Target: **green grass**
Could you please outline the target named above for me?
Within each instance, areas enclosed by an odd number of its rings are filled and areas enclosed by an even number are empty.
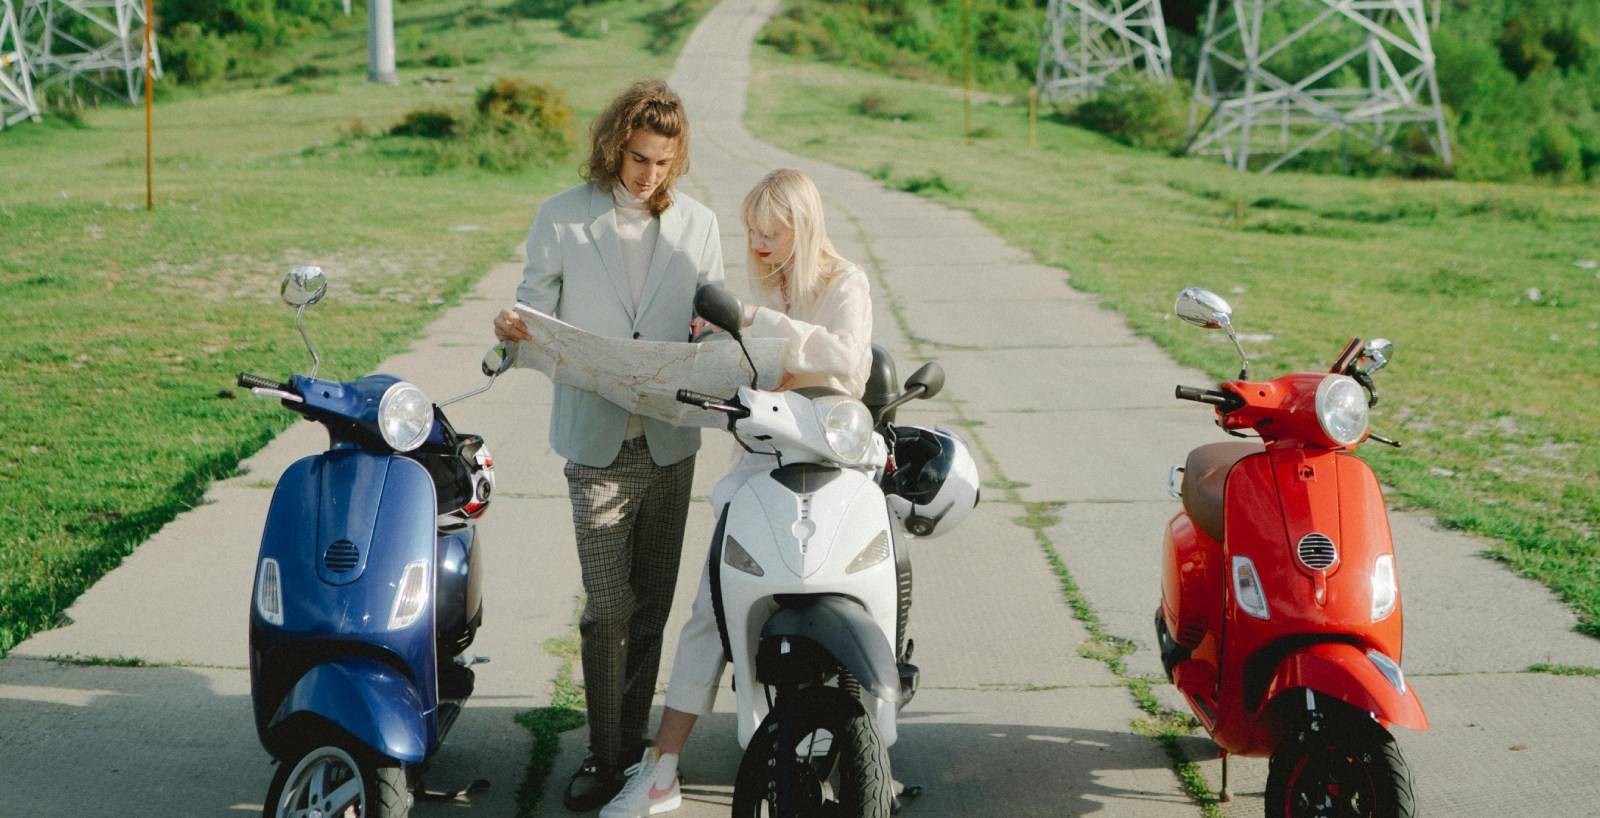
[[[415,107],[435,105],[466,110],[475,91],[499,76],[520,76],[564,88],[583,128],[599,107],[632,78],[667,75],[674,54],[651,49],[659,29],[639,19],[662,6],[656,2],[616,2],[590,7],[610,22],[604,39],[570,39],[551,21],[514,20],[504,3],[420,0],[396,7],[402,83],[392,87],[365,83],[365,28],[360,19],[255,66],[252,78],[203,93],[167,88],[155,112],[155,210],[145,212],[143,110],[105,107],[84,113],[84,128],[49,119],[0,131],[5,194],[0,200],[0,532],[0,655],[52,622],[73,599],[176,514],[200,502],[207,483],[225,476],[294,418],[272,402],[255,400],[232,383],[241,369],[278,377],[309,367],[289,309],[276,300],[279,276],[296,263],[317,263],[330,274],[330,296],[307,317],[328,377],[355,377],[396,351],[522,239],[541,198],[577,182],[577,156],[511,176],[460,168],[434,173],[426,140],[377,137]],[[432,65],[428,57],[443,50],[461,57],[454,67]]]
[[[1555,589],[1578,610],[1584,632],[1600,637],[1600,344],[1600,271],[1579,263],[1600,258],[1600,197],[1593,188],[1350,179],[1296,174],[1241,175],[1211,162],[1136,151],[1089,132],[1046,120],[1037,124],[1037,147],[1029,147],[1026,102],[972,105],[972,130],[987,136],[964,139],[962,92],[833,65],[802,61],[758,48],[748,120],[755,134],[786,148],[860,170],[883,182],[971,212],[1002,237],[1061,270],[1072,286],[1093,293],[1179,361],[1223,379],[1237,375],[1237,357],[1224,339],[1171,319],[1172,298],[1186,285],[1206,286],[1230,300],[1257,378],[1328,365],[1351,335],[1393,339],[1398,355],[1378,377],[1383,402],[1374,410],[1373,431],[1404,441],[1404,448],[1362,447],[1395,505],[1429,510],[1446,526],[1485,535],[1492,555]],[[853,113],[866,106],[911,112],[897,121]]]

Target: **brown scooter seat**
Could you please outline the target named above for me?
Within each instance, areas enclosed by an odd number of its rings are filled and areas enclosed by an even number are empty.
[[[1245,457],[1266,451],[1259,442],[1222,442],[1201,446],[1191,451],[1186,462],[1182,487],[1182,500],[1184,508],[1196,526],[1217,542],[1224,540],[1224,491],[1228,474],[1234,464]]]

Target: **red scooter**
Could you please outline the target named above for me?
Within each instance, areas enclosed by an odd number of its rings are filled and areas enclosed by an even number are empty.
[[[1388,519],[1378,481],[1352,450],[1368,439],[1399,446],[1368,431],[1368,410],[1378,399],[1372,377],[1393,351],[1388,341],[1353,339],[1328,373],[1294,373],[1269,381],[1249,381],[1247,359],[1239,377],[1215,390],[1178,386],[1175,397],[1215,405],[1222,430],[1250,441],[1208,444],[1195,449],[1169,479],[1169,489],[1184,506],[1166,527],[1161,604],[1154,621],[1165,671],[1220,748],[1224,764],[1221,798],[1228,800],[1227,759],[1230,755],[1270,756],[1265,815],[1281,818],[1402,818],[1415,815],[1410,771],[1388,726],[1427,729],[1427,716],[1401,670],[1402,610]],[[1225,329],[1244,359],[1226,301],[1205,289],[1188,288],[1177,298],[1176,315],[1200,327]]]

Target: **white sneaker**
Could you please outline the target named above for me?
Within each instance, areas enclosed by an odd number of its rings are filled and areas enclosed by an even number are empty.
[[[646,749],[640,762],[627,769],[628,781],[617,795],[599,813],[600,818],[645,818],[678,809],[682,803],[675,755],[663,757],[655,746]]]

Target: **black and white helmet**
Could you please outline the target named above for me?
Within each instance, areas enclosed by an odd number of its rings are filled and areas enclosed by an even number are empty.
[[[931,430],[909,427],[896,427],[894,456],[895,470],[885,477],[885,489],[891,510],[907,532],[918,537],[936,537],[953,529],[972,511],[979,499],[979,478],[976,465],[966,442],[952,430],[941,426]]]

